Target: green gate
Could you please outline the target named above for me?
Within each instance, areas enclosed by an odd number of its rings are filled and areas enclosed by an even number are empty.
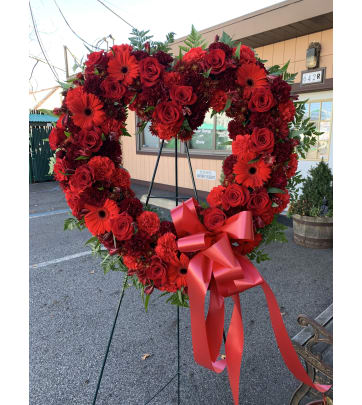
[[[42,182],[52,180],[52,175],[48,175],[49,167],[49,159],[53,154],[50,148],[48,140],[49,135],[51,131],[52,127],[47,125],[37,126],[30,125],[29,128],[29,160],[30,182]]]

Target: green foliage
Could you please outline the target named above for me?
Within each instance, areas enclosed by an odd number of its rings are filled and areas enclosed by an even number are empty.
[[[267,245],[273,242],[283,242],[281,243],[287,242],[287,239],[284,232],[287,228],[286,226],[282,224],[277,221],[277,216],[274,216],[272,223],[260,229],[260,233],[262,234],[263,238],[263,245]]]
[[[176,292],[171,294],[171,295],[166,301],[167,303],[171,303],[172,305],[176,305],[188,308],[189,306],[189,302],[188,304],[189,299],[188,295],[186,295],[182,286],[181,290],[177,290]]]
[[[231,36],[228,34],[224,32],[223,32],[220,39],[218,40],[223,43],[224,43],[232,48],[236,46],[236,41],[233,41]],[[239,53],[240,51],[240,46],[239,48]]]
[[[136,50],[141,50],[146,51],[146,43],[149,43],[150,49],[150,53],[151,55],[158,51],[170,52],[171,48],[170,46],[174,41],[175,33],[171,32],[166,35],[166,39],[164,42],[158,41],[152,41],[153,35],[148,35],[151,30],[144,31],[140,31],[135,28],[133,28],[131,32],[131,36],[128,38],[132,47]]]
[[[269,260],[270,260],[270,258],[268,254],[264,253],[264,251],[265,250],[256,248],[251,252],[248,254],[247,255],[250,260],[255,260],[258,264],[264,261]]]
[[[305,216],[321,216],[320,211],[325,197],[329,210],[333,210],[333,176],[331,170],[323,160],[309,170],[309,175],[303,182],[300,196],[294,200],[289,209],[290,214],[297,214]]]
[[[197,47],[201,47],[202,49],[206,49],[207,45],[206,41],[203,39],[201,34],[197,31],[193,25],[192,24],[191,32],[187,37],[184,42],[186,46],[179,46],[180,50],[180,52],[182,51],[187,52],[191,49]]]
[[[64,230],[70,230],[77,229],[81,231],[82,230],[85,228],[84,218],[83,218],[80,220],[72,216],[69,218],[65,219],[64,224]]]
[[[297,200],[298,196],[298,191],[301,184],[303,184],[304,180],[302,176],[300,171],[297,171],[295,175],[291,178],[288,181],[287,187],[290,197],[290,203],[294,203]]]
[[[305,158],[307,153],[311,146],[315,145],[317,142],[317,137],[324,132],[318,132],[316,129],[315,123],[311,122],[309,117],[304,119],[305,109],[305,105],[308,100],[294,102],[296,113],[293,122],[290,126],[290,137],[298,139],[299,143],[296,148],[299,156]]]

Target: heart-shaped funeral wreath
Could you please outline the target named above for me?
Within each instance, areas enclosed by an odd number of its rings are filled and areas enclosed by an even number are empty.
[[[124,270],[141,291],[146,305],[155,288],[171,294],[167,301],[177,305],[190,306],[192,334],[195,360],[202,365],[220,373],[227,365],[234,401],[238,403],[239,377],[243,345],[243,333],[239,293],[258,285],[262,287],[266,296],[277,341],[287,366],[299,379],[323,392],[328,387],[313,384],[302,367],[287,334],[273,293],[250,260],[260,261],[267,258],[259,245],[284,238],[282,227],[274,218],[288,206],[293,183],[289,181],[296,173],[299,153],[303,154],[315,140],[315,127],[303,118],[304,102],[293,102],[290,84],[296,75],[287,73],[288,64],[267,69],[251,48],[234,41],[225,33],[207,47],[200,35],[193,29],[177,57],[173,57],[169,47],[172,37],[165,43],[148,43],[133,37],[130,44],[115,45],[108,51],[90,52],[82,72],[66,84],[62,107],[53,111],[59,118],[49,137],[50,146],[55,152],[54,174],[64,192],[74,217],[67,220],[66,227],[87,227],[94,236],[89,242],[103,257],[104,270]],[[157,213],[142,205],[131,188],[130,174],[122,166],[121,136],[129,136],[125,125],[128,110],[134,111],[141,122],[141,130],[149,122],[151,134],[164,140],[175,138],[184,142],[189,141],[209,110],[214,114],[224,114],[232,119],[227,126],[233,152],[223,162],[222,184],[211,190],[207,198],[208,206],[202,206],[192,198],[171,211],[172,222],[159,219]],[[226,359],[218,359],[224,327],[224,297],[233,297],[234,309],[225,343]],[[207,290],[211,292],[208,317],[203,316]]]

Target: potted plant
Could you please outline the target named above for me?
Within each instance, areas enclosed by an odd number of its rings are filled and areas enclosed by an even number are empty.
[[[309,170],[309,176],[301,182],[302,186],[301,192],[291,203],[289,209],[289,216],[292,216],[293,220],[294,241],[299,245],[312,248],[330,248],[333,244],[333,176],[331,171],[327,164],[322,160],[318,165]]]

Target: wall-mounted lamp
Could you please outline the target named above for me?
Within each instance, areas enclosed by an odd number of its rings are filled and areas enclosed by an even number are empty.
[[[319,67],[319,63],[321,47],[320,43],[316,42],[312,42],[309,46],[306,53],[306,65],[307,69],[311,69]]]

